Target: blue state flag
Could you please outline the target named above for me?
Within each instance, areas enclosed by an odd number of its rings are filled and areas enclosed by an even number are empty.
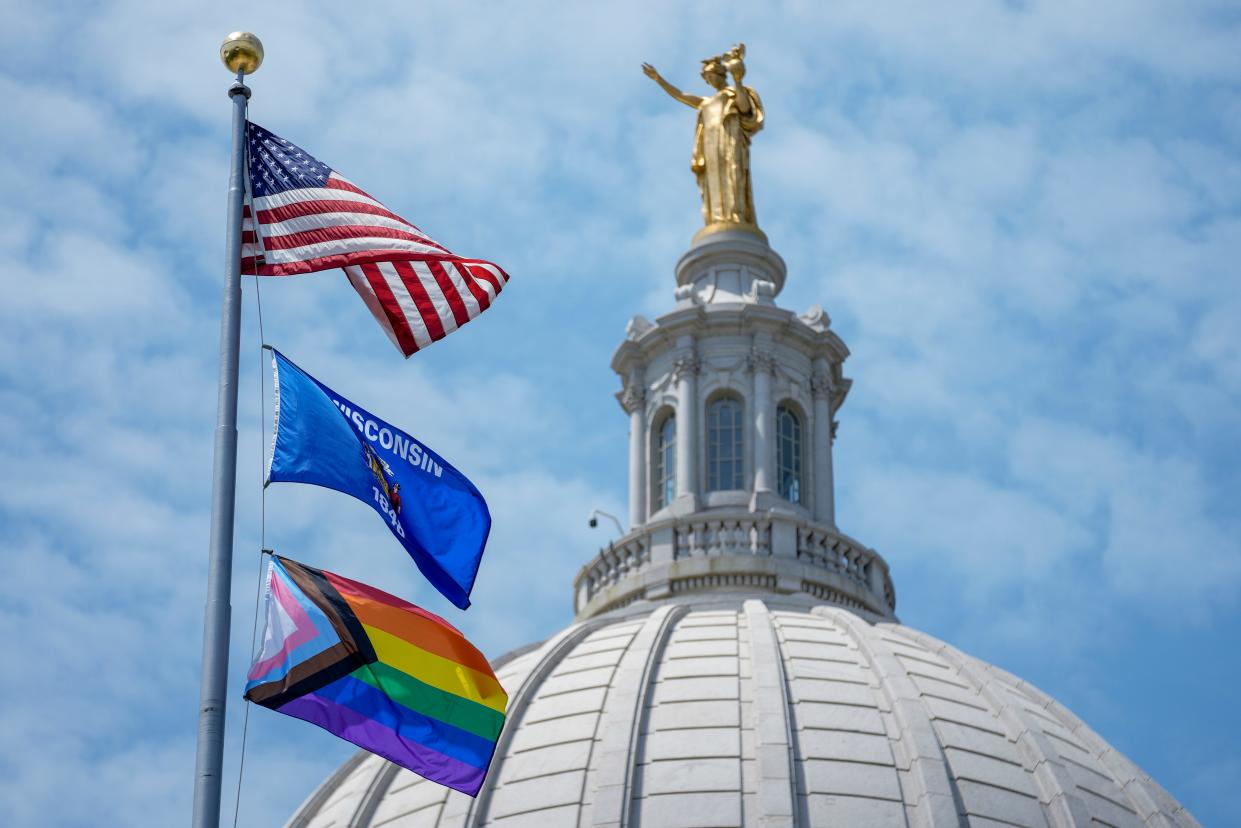
[[[276,391],[276,434],[266,482],[302,482],[334,489],[366,502],[379,513],[426,578],[454,605],[466,610],[492,520],[484,498],[474,485],[439,455],[403,431],[379,419],[316,380],[272,348]]]

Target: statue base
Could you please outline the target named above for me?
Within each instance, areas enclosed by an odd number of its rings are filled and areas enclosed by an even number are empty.
[[[770,247],[764,234],[754,225],[721,222],[705,226],[696,234],[690,248],[679,260],[676,269],[678,307],[715,303],[743,303],[773,305],[775,297],[783,287],[786,271],[782,258]]]
[[[692,238],[691,246],[695,245],[707,236],[717,233],[728,232],[744,232],[756,236],[764,242],[768,242],[766,235],[754,224],[735,222],[713,222],[699,229]]]

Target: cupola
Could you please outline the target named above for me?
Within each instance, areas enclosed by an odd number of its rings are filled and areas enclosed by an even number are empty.
[[[785,593],[806,592],[820,599],[891,617],[896,600],[886,564],[877,553],[839,531],[835,518],[832,452],[837,413],[852,383],[841,372],[849,350],[831,328],[830,317],[817,306],[800,315],[774,304],[786,278],[786,265],[760,232],[723,230],[699,235],[677,264],[674,310],[652,321],[634,317],[611,363],[624,386],[616,397],[629,417],[629,532],[609,545],[581,570],[575,582],[575,609],[581,618],[643,598],[652,600],[680,592],[737,588]]]

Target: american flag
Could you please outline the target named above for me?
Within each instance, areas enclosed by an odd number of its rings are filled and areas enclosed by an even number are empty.
[[[484,260],[459,258],[309,153],[252,122],[246,122],[250,192],[243,219],[242,274],[281,276],[341,268],[383,329],[406,357],[452,332],[488,308],[509,279],[503,268]]]

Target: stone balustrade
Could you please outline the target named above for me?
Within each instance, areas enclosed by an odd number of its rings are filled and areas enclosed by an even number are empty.
[[[879,554],[827,525],[796,515],[773,512],[756,513],[741,509],[708,511],[649,523],[609,544],[581,569],[575,580],[575,608],[580,619],[639,600],[654,600],[707,587],[792,593],[804,592],[823,600],[893,618],[895,595],[886,563]]]
[[[674,559],[718,555],[771,555],[771,519],[746,514],[730,518],[689,520],[674,527],[675,540]]]
[[[649,537],[644,534],[631,534],[603,549],[575,580],[575,587],[585,579],[589,594],[593,596],[603,589],[614,585],[636,572],[649,560]]]
[[[877,556],[875,552],[834,531],[808,526],[798,526],[797,531],[797,557],[829,570],[842,573],[861,584],[870,584],[870,569]]]

